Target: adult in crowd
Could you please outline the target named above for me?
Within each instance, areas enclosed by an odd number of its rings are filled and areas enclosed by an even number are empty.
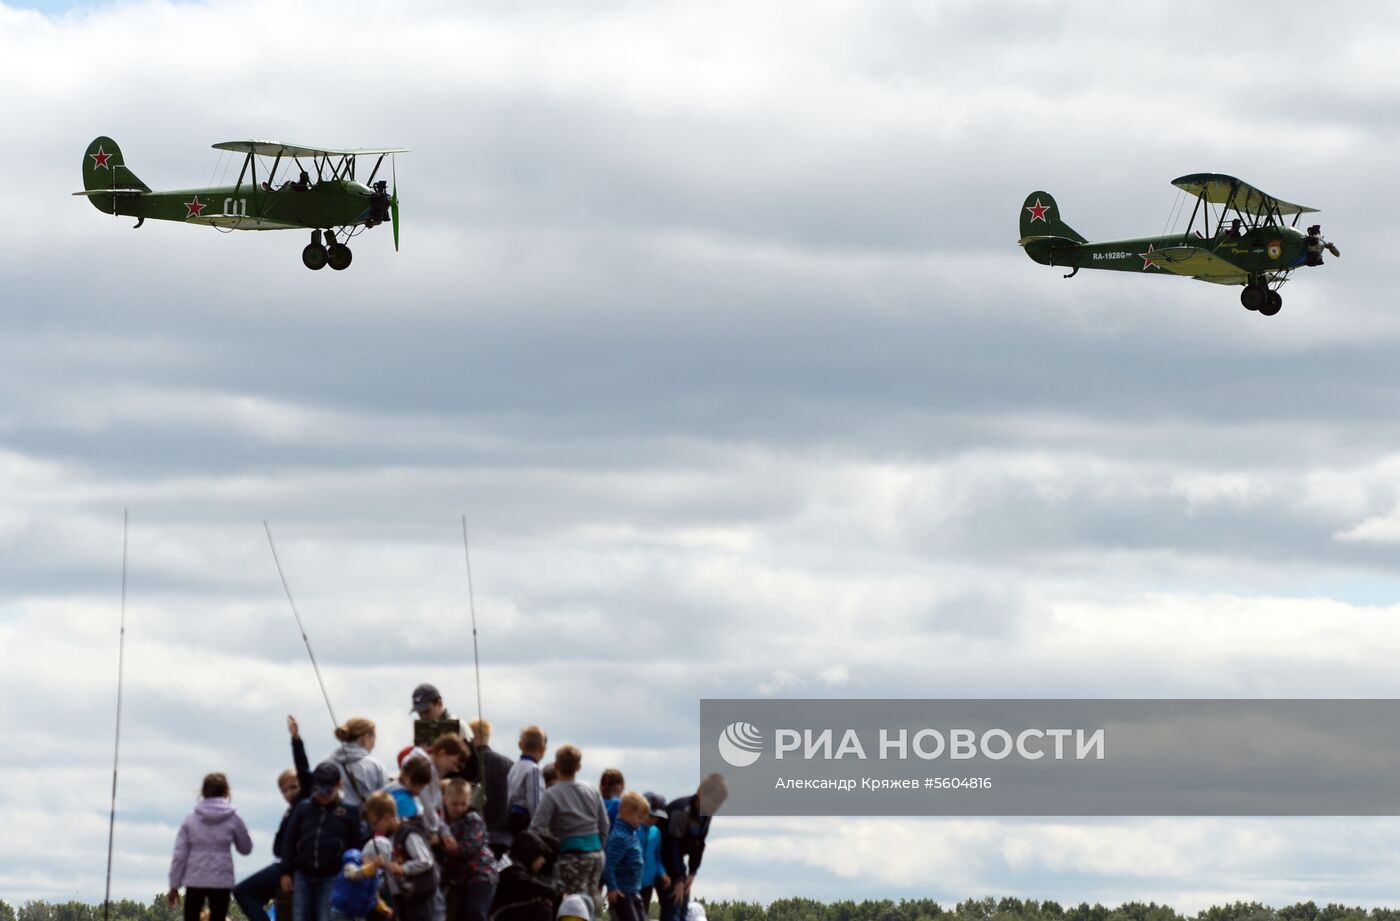
[[[371,793],[382,789],[389,783],[389,776],[385,766],[371,755],[376,743],[376,728],[373,721],[357,716],[335,730],[336,738],[342,745],[327,759],[337,766],[341,775],[341,798],[348,805],[357,809]]]
[[[509,816],[509,775],[514,764],[509,757],[493,750],[490,745],[492,726],[489,720],[476,719],[469,722],[471,734],[470,751],[461,772],[464,779],[477,786],[483,801],[480,806],[482,817],[486,824],[488,845],[498,859],[509,850],[512,838]]]
[[[435,721],[456,719],[445,707],[442,696],[436,687],[430,683],[422,683],[415,688],[412,694],[412,712],[421,720]]]
[[[695,876],[700,866],[712,817],[717,813],[727,798],[727,785],[722,775],[714,772],[702,780],[695,794],[674,800],[666,806],[667,819],[660,825],[662,870],[667,881],[665,885],[658,878],[656,891],[660,901],[661,921],[686,921],[688,904]]]

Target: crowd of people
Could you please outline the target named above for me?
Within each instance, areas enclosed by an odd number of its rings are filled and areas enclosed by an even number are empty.
[[[376,756],[376,724],[358,717],[337,728],[335,750],[312,769],[296,718],[288,716],[293,763],[276,780],[287,807],[272,842],[273,864],[235,883],[232,849],[246,856],[254,847],[247,828],[231,804],[228,779],[218,772],[204,777],[200,800],[179,828],[172,858],[167,899],[174,908],[184,888],[184,921],[225,921],[232,898],[250,921],[270,921],[269,906],[279,921],[596,921],[604,910],[613,921],[644,921],[657,900],[662,921],[686,921],[696,913],[690,899],[712,818],[728,796],[722,775],[704,777],[693,794],[668,801],[657,793],[628,790],[621,771],[608,767],[596,785],[580,780],[583,756],[575,745],[560,745],[547,763],[548,737],[538,725],[521,729],[516,759],[492,750],[490,721],[470,720],[466,739],[434,686],[425,683],[414,690],[415,743],[398,751],[394,776]]]

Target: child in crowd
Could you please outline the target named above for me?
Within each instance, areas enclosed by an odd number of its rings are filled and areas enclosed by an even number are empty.
[[[398,780],[388,785],[384,790],[395,800],[399,818],[422,817],[424,810],[419,796],[432,781],[433,770],[429,762],[422,758],[408,757],[403,762]],[[424,825],[426,831],[426,819]]]
[[[530,827],[545,789],[539,761],[543,759],[547,745],[547,737],[540,727],[532,725],[523,728],[518,741],[521,757],[511,769],[507,778],[510,830],[514,833],[526,830]]]
[[[670,881],[663,869],[660,855],[661,833],[658,823],[666,821],[668,814],[665,809],[666,801],[661,795],[653,792],[643,794],[649,804],[649,815],[643,843],[643,862],[641,898],[644,914],[649,917],[651,903],[656,886],[669,887]]]
[[[369,827],[370,840],[364,845],[363,856],[367,859],[375,859],[390,875],[390,880],[401,869],[390,866],[392,862],[392,839],[399,826],[399,820],[396,803],[391,795],[384,791],[377,791],[369,796],[364,806],[365,820]]]
[[[510,865],[500,872],[498,885],[491,906],[491,921],[554,921],[556,910],[560,904],[560,891],[550,876],[558,845],[553,836],[526,831],[515,834],[509,853]]]
[[[167,902],[172,909],[178,901],[180,887],[185,887],[184,921],[198,921],[205,902],[209,904],[210,921],[225,921],[235,880],[230,846],[237,847],[240,854],[246,855],[252,852],[252,842],[245,825],[229,802],[229,785],[224,773],[211,773],[203,779],[200,802],[186,817],[178,832],[170,866]]]
[[[327,761],[318,765],[312,775],[311,797],[300,802],[294,809],[287,825],[281,858],[282,868],[281,884],[283,892],[292,894],[294,921],[329,921],[331,897],[335,878],[341,870],[343,853],[364,839],[358,808],[343,803],[340,793],[341,769],[335,762]]]
[[[263,906],[278,897],[280,888],[281,866],[280,861],[286,828],[295,805],[310,795],[312,785],[311,770],[295,716],[288,715],[287,728],[290,736],[294,767],[283,771],[277,781],[279,790],[288,804],[275,835],[272,848],[273,863],[240,881],[233,889],[233,898],[248,921],[269,921]],[[292,913],[290,899],[284,898],[279,914],[290,919]]]
[[[434,844],[440,843],[449,855],[457,851],[457,843],[443,819],[442,784],[443,778],[460,770],[469,753],[467,746],[460,736],[450,732],[441,736],[426,749],[414,747],[404,759],[404,763],[414,759],[426,762],[430,768],[429,780],[418,793],[426,826]]]
[[[603,868],[603,844],[609,830],[609,822],[599,789],[575,779],[582,762],[581,752],[574,745],[564,745],[558,749],[554,758],[560,782],[545,792],[531,823],[530,831],[551,833],[561,841],[556,873],[562,890],[567,893],[580,893],[589,900],[592,917],[597,913],[596,897],[600,887]]]
[[[487,828],[482,814],[472,806],[472,785],[459,777],[442,783],[442,798],[450,830],[459,845],[457,851],[446,856],[443,862],[444,886],[450,887],[448,916],[451,921],[486,921],[498,881],[494,855],[489,847]]]
[[[609,768],[604,770],[601,776],[599,787],[609,819],[610,824],[616,821],[618,813],[621,796],[625,787],[625,782],[622,772],[615,768]]]
[[[544,784],[544,788],[547,789],[558,783],[558,775],[557,770],[552,762],[541,767],[541,774]]]
[[[331,908],[331,921],[364,921],[372,915],[385,918],[393,913],[380,897],[380,891],[386,872],[378,859],[364,856],[359,849],[351,848],[343,856],[343,866],[332,887]]]
[[[396,891],[398,878],[403,875],[403,866],[394,862],[392,840],[400,825],[396,805],[392,796],[382,790],[369,795],[364,807],[365,819],[369,827],[370,840],[363,845],[362,856],[365,862],[374,861],[385,874],[381,892],[387,890],[391,895]],[[387,915],[392,917],[393,913],[390,908]]]
[[[430,843],[425,821],[420,814],[400,819],[393,841],[393,861],[400,866],[400,872],[392,874],[396,884],[392,891],[398,921],[430,921],[439,895],[440,876]],[[422,764],[421,759],[411,759],[404,764],[406,769],[415,764]]]
[[[556,921],[591,921],[589,902],[583,895],[575,894],[564,897],[556,914]]]
[[[606,887],[610,914],[614,921],[646,921],[640,895],[644,856],[641,836],[648,826],[651,807],[643,795],[635,791],[629,791],[621,797],[617,820],[613,822],[607,840],[602,880]]]

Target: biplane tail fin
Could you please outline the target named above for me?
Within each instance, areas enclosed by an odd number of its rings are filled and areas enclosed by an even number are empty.
[[[90,194],[109,190],[127,192],[135,189],[146,193],[151,189],[126,167],[122,153],[115,141],[108,137],[102,136],[94,139],[88,146],[83,159],[83,184],[89,198],[99,210],[111,212],[111,200],[99,195]]]
[[[1036,191],[1027,196],[1020,213],[1019,227],[1021,240],[1037,237],[1051,237],[1060,238],[1082,244],[1089,242],[1061,220],[1059,208],[1052,195],[1044,191]]]

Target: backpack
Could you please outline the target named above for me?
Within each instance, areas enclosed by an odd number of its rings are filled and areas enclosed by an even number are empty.
[[[367,917],[376,905],[379,885],[384,873],[381,869],[371,877],[359,880],[348,880],[342,872],[336,875],[332,888],[331,907],[349,917],[358,919]],[[352,863],[357,867],[362,866],[362,853],[357,849],[351,849],[346,851],[342,860],[342,868],[345,863]]]
[[[413,874],[406,874],[398,879],[396,898],[403,901],[414,902],[433,897],[439,885],[439,871],[435,861],[431,867]],[[410,836],[419,836],[426,844],[429,838],[426,826],[421,816],[414,816],[405,819],[401,822],[393,841],[394,855],[403,862],[407,862],[407,842]]]

